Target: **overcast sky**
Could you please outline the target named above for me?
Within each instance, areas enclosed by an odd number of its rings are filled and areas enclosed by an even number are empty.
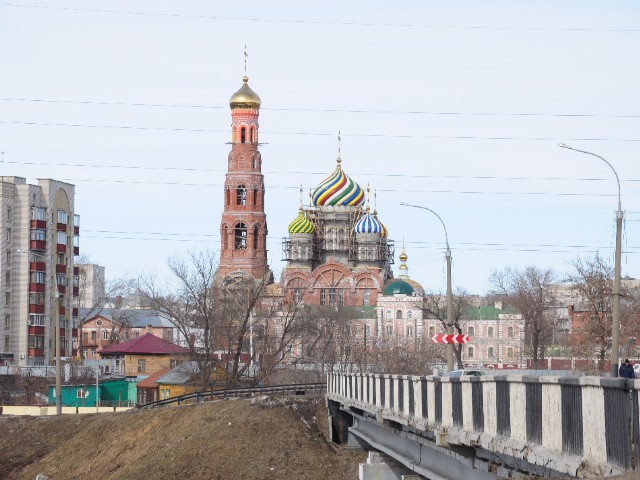
[[[230,126],[229,96],[241,86],[247,44],[249,85],[263,98],[260,119],[270,265],[278,277],[283,266],[281,240],[298,211],[299,185],[311,190],[335,169],[338,130],[342,131],[342,167],[363,188],[377,189],[379,216],[396,242],[396,270],[403,240],[409,257],[409,274],[428,290],[445,291],[444,230],[430,212],[399,206],[402,201],[435,209],[446,224],[453,255],[453,283],[475,294],[488,291],[491,270],[532,265],[566,272],[572,259],[599,251],[613,262],[617,186],[612,170],[598,158],[558,148],[559,141],[601,155],[611,162],[620,176],[625,216],[622,275],[640,276],[640,66],[640,3],[632,1],[366,1],[276,2],[34,0],[0,4],[0,125],[1,175],[62,179],[76,185],[76,212],[81,215],[81,251],[106,268],[110,278],[147,272],[165,275],[167,258],[193,250],[220,247],[219,231]]]

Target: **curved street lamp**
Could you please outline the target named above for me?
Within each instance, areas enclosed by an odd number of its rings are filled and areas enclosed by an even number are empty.
[[[616,215],[616,238],[615,261],[615,267],[613,291],[613,312],[611,361],[611,377],[618,377],[619,353],[620,317],[620,305],[621,249],[621,238],[623,214],[621,206],[621,192],[619,176],[611,163],[601,156],[594,153],[574,148],[563,143],[559,143],[560,147],[596,157],[603,161],[610,167],[614,174],[617,182],[618,192],[618,205]]]
[[[453,310],[452,291],[451,268],[451,251],[449,245],[447,231],[445,224],[440,216],[433,210],[427,207],[417,205],[407,204],[401,201],[401,205],[411,207],[427,210],[436,216],[441,223],[444,229],[446,245],[447,281],[447,321],[446,326],[447,334],[453,334]],[[449,372],[454,371],[454,365],[453,344],[447,344],[446,350],[447,358],[447,368]]]

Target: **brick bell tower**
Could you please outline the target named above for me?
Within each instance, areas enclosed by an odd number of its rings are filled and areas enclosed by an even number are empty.
[[[228,166],[224,189],[224,208],[221,224],[221,253],[217,275],[219,282],[226,277],[240,275],[252,277],[259,280],[272,275],[267,265],[267,257],[266,240],[268,231],[266,217],[264,210],[264,179],[261,169],[261,155],[258,149],[260,97],[248,86],[248,77],[245,75],[240,89],[230,97],[232,124],[231,151],[228,158]]]

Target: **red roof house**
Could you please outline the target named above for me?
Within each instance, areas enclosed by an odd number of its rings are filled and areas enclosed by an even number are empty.
[[[103,358],[110,358],[112,362],[112,371],[116,374],[123,374],[127,377],[146,377],[163,369],[173,367],[179,362],[187,359],[190,353],[189,349],[169,342],[150,333],[103,349],[100,353]]]

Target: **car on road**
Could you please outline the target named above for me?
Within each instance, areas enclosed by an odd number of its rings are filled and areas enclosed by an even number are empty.
[[[460,369],[462,370],[457,370],[450,372],[448,376],[451,377],[472,376],[482,376],[487,374],[482,370],[474,369]]]

